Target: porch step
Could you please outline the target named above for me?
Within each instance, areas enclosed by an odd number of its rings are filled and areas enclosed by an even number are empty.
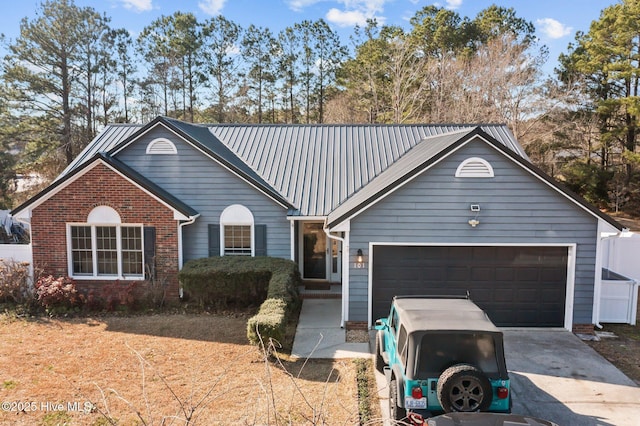
[[[341,299],[342,288],[340,283],[321,282],[313,281],[303,281],[303,285],[298,287],[301,298],[305,299]]]

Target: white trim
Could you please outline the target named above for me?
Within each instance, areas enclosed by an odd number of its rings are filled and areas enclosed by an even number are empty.
[[[192,217],[187,216],[180,212],[160,198],[143,187],[101,159],[97,159],[97,161],[87,165],[78,172],[56,187],[47,194],[29,206],[29,207],[18,212],[17,218],[31,218],[31,211],[41,205],[55,195],[96,167],[98,164],[102,164],[136,187],[140,190],[171,210],[174,214],[174,220],[190,220]],[[25,217],[24,213],[28,214]]]
[[[576,255],[577,244],[573,243],[441,243],[437,242],[429,243],[403,242],[369,242],[368,288],[368,301],[367,320],[369,329],[372,325],[371,320],[373,299],[372,295],[373,291],[373,263],[375,254],[374,249],[375,246],[407,246],[460,247],[479,246],[500,247],[567,247],[567,276],[565,300],[565,308],[564,329],[572,331],[573,320],[575,279]]]
[[[592,315],[592,323],[601,328],[600,319],[600,314],[602,291],[602,285],[603,241],[603,221],[599,220],[598,223],[598,236],[596,240],[596,246],[594,278],[593,306]]]
[[[300,221],[319,222],[325,222],[327,218],[327,216],[287,216],[287,219],[291,221]]]
[[[341,310],[341,328],[344,328],[346,322],[348,317],[348,285],[349,271],[348,261],[349,254],[348,250],[349,240],[349,234],[347,231],[344,237],[339,237],[331,234],[331,233],[324,223],[323,229],[330,240],[333,239],[340,242],[342,256],[340,268],[341,268],[341,287],[342,291]],[[345,264],[345,259],[347,263]]]
[[[214,161],[234,175],[260,192],[287,210],[290,206],[284,204],[239,174],[199,147],[177,133],[165,125],[165,123],[159,122],[137,135],[128,142],[120,147],[111,154],[113,157],[124,149],[143,137],[149,132],[156,129],[158,125],[160,125],[180,139],[194,148],[207,157]],[[227,147],[233,154],[237,156],[231,149]],[[213,137],[220,138],[212,133]],[[223,145],[227,145],[223,143]]]
[[[339,227],[345,222],[354,218],[374,205],[380,202],[387,197],[403,187],[430,169],[454,154],[456,152],[477,139],[484,141],[487,145],[509,160],[528,172],[537,179],[580,208],[600,221],[602,218],[582,204],[565,193],[561,189],[544,179],[524,164],[518,162],[510,156],[504,153],[486,139],[479,135],[476,135],[454,149],[448,153],[435,161],[402,183],[373,201],[367,204],[341,221],[331,228],[333,230]],[[521,158],[524,162],[528,161],[524,158]],[[506,147],[504,149],[510,149]]]
[[[295,246],[296,248],[295,239],[295,230],[296,224],[292,219],[290,222],[290,259],[295,262]]]
[[[66,236],[67,256],[68,276],[76,280],[112,281],[117,280],[144,280],[145,276],[144,271],[145,262],[144,255],[144,228],[143,224],[137,223],[84,223],[70,222],[66,224]],[[96,227],[116,227],[116,235],[117,267],[118,273],[115,275],[98,275],[97,259],[96,253],[97,247],[96,233],[95,231]],[[93,271],[92,275],[74,275],[73,270],[73,256],[71,234],[71,227],[91,227],[92,255],[92,267]],[[142,274],[126,276],[122,274],[122,238],[121,231],[122,227],[139,228],[141,235],[142,261]]]
[[[345,231],[344,240],[342,251],[343,256],[342,269],[342,273],[343,273],[341,286],[342,290],[342,322],[341,320],[342,327],[350,319],[349,304],[349,294],[350,284],[349,286],[350,272],[349,256],[350,248],[350,231]]]
[[[455,177],[460,178],[491,178],[495,177],[493,168],[489,162],[479,157],[470,157],[461,162],[455,173]]]
[[[175,145],[169,139],[163,138],[156,138],[147,144],[146,151],[145,153],[151,155],[177,155],[177,149]]]

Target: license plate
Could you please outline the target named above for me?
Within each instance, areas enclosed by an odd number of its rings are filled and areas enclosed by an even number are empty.
[[[415,399],[411,397],[405,397],[405,408],[410,409],[426,409],[427,407],[427,402],[426,397],[421,398],[419,399]]]

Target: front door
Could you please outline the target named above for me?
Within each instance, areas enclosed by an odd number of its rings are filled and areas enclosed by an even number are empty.
[[[302,274],[304,279],[310,279],[327,280],[327,237],[323,229],[323,223],[319,222],[304,222],[302,225]]]

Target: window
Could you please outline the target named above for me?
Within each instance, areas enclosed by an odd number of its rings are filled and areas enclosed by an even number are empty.
[[[223,211],[220,218],[221,236],[221,247],[223,248],[222,255],[235,255],[254,256],[254,221],[253,216],[250,210],[244,206],[236,204],[228,207]]]
[[[139,279],[144,277],[143,234],[141,225],[128,225],[120,224],[120,218],[116,211],[107,206],[98,206],[89,215],[86,224],[68,224],[69,249],[70,255],[69,274],[74,277],[91,277],[134,278]]]
[[[242,225],[224,225],[224,239],[225,243],[224,250],[224,255],[246,255],[251,256],[252,251],[251,246],[251,227]]]

